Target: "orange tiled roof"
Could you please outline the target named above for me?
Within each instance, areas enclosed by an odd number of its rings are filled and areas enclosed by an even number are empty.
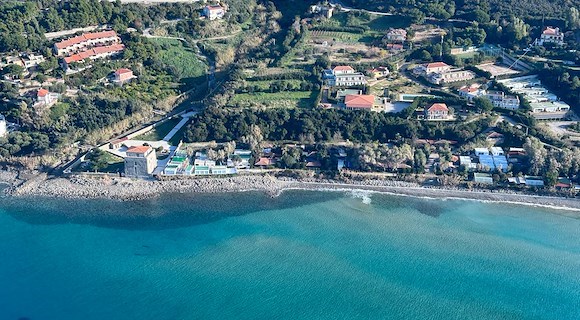
[[[428,63],[426,67],[429,68],[436,68],[450,66],[443,62],[434,62],[432,63]]]
[[[428,110],[429,111],[449,111],[448,107],[443,103],[435,103],[429,107]]]
[[[37,91],[37,96],[40,97],[44,97],[48,95],[49,93],[49,91],[45,89],[42,88]]]
[[[135,153],[144,154],[148,152],[151,148],[150,146],[134,146],[132,147],[131,147],[125,152],[130,153]]]
[[[336,72],[337,71],[354,71],[354,69],[350,66],[337,66],[332,70]]]
[[[223,10],[223,7],[222,7],[218,5],[209,5],[211,6],[207,6],[208,10],[212,11],[216,11]]]
[[[126,73],[132,73],[132,70],[131,70],[127,68],[121,68],[117,70],[116,69],[115,74],[117,74],[118,75]]]
[[[560,32],[559,31],[557,28],[550,27],[546,27],[546,28],[543,32],[544,35],[556,35]]]
[[[84,41],[97,39],[104,38],[116,37],[117,33],[114,31],[103,31],[100,32],[87,33],[64,40],[63,40],[55,44],[57,49],[61,49],[77,44],[84,42]]]
[[[265,157],[261,157],[255,164],[255,166],[265,166],[272,165],[273,163],[272,159],[267,158]]]
[[[110,46],[98,47],[80,52],[64,58],[64,61],[68,64],[72,62],[77,62],[96,55],[105,53],[120,52],[126,47],[122,44],[115,44]]]
[[[372,95],[346,95],[345,98],[345,104],[347,107],[354,108],[370,108],[374,105],[375,99],[376,98]]]

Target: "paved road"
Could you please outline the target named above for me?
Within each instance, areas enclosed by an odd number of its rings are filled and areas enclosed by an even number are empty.
[[[50,39],[62,37],[67,35],[71,35],[76,33],[79,32],[87,32],[92,31],[98,28],[100,26],[89,26],[87,27],[81,28],[77,28],[66,30],[55,32],[53,32],[45,33],[45,38],[50,40]]]
[[[190,120],[189,116],[186,116],[182,115],[183,117],[179,123],[161,140],[168,141]]]

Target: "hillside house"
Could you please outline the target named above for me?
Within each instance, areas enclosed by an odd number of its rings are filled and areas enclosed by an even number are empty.
[[[418,71],[424,75],[428,75],[434,73],[442,73],[451,70],[451,66],[450,66],[443,62],[432,62],[434,63],[430,63],[424,64],[418,67]]]
[[[547,43],[551,43],[557,45],[563,45],[564,43],[564,33],[560,31],[561,30],[557,27],[553,27],[547,26],[543,31],[538,41],[538,45],[543,45]]]
[[[344,104],[346,109],[351,110],[360,110],[362,109],[367,110],[371,110],[374,105],[375,101],[375,95],[366,95],[358,94],[356,95],[346,95]]]
[[[404,29],[396,29],[390,28],[387,33],[383,39],[383,42],[390,43],[401,43],[407,40],[407,31]]]
[[[45,107],[49,107],[53,105],[58,102],[59,93],[53,93],[49,92],[49,90],[41,88],[37,90],[36,90],[34,94],[35,94],[36,100],[34,104],[35,107],[40,106]]]
[[[347,66],[336,66],[334,69],[325,71],[324,74],[328,86],[338,86],[336,87],[351,86],[366,85],[367,83],[366,77],[361,73],[355,71],[353,67]]]
[[[430,106],[424,110],[424,119],[427,120],[448,120],[449,118],[449,110],[445,103],[435,103]]]
[[[328,19],[332,18],[334,12],[334,8],[332,6],[326,5],[311,5],[309,9],[310,14],[318,15],[324,17]]]
[[[371,76],[376,79],[388,76],[390,73],[389,69],[387,67],[381,66],[372,69],[368,71]]]
[[[133,73],[132,70],[125,68],[120,68],[114,72],[113,79],[113,83],[114,83],[120,86],[131,81],[132,79],[136,78]]]
[[[478,84],[473,84],[469,86],[464,86],[459,89],[458,90],[458,95],[462,97],[467,99],[471,101],[475,98],[486,94],[486,90],[482,89],[480,85]]]
[[[203,16],[210,20],[223,19],[223,18],[225,14],[225,8],[220,5],[209,5],[204,7],[203,12]]]

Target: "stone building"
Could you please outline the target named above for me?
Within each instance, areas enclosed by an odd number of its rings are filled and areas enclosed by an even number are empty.
[[[157,165],[157,160],[155,151],[149,146],[135,146],[129,148],[126,152],[126,156],[124,160],[125,168],[125,176],[130,177],[146,177],[150,176],[153,172]]]

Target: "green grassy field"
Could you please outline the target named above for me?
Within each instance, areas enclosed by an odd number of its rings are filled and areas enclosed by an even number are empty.
[[[136,140],[157,141],[162,139],[170,132],[181,119],[177,117],[166,121],[145,134],[135,137]]]
[[[313,102],[315,97],[315,93],[310,91],[295,91],[291,92],[285,91],[287,92],[267,93],[262,92],[249,94],[250,93],[240,94],[236,94],[230,102],[232,104],[237,104],[251,106],[251,105],[273,107],[312,107]]]
[[[167,39],[153,38],[152,41],[160,45],[162,49],[159,57],[164,61],[175,68],[182,79],[187,78],[194,78],[204,76],[207,72],[207,66],[197,55],[191,48],[185,47],[181,41],[172,39]]]
[[[255,86],[259,88],[261,89],[259,90],[268,90],[273,82],[278,82],[282,83],[286,85],[291,85],[295,87],[299,87],[302,82],[301,80],[269,80],[265,81],[248,81],[247,84],[249,86]]]

